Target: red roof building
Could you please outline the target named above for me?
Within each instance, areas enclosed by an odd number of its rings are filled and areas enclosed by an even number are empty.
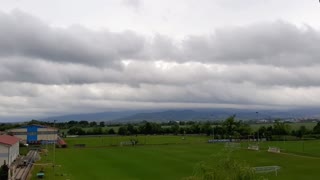
[[[11,145],[9,146],[16,144],[18,142],[19,142],[20,139],[16,137],[8,135],[0,135],[0,144]]]
[[[19,153],[19,141],[20,139],[16,137],[8,135],[0,135],[0,164],[2,164],[5,162],[10,166],[13,161],[18,157]]]

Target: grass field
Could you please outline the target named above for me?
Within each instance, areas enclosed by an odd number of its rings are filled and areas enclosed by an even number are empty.
[[[102,137],[70,138],[66,139],[69,147],[65,149],[56,149],[56,163],[58,166],[55,171],[55,179],[73,179],[78,180],[93,179],[183,179],[194,174],[196,168],[200,162],[204,162],[208,165],[218,163],[216,155],[225,152],[224,144],[207,144],[208,137],[202,136],[188,136],[184,140],[179,136],[138,136],[140,145],[134,147],[130,146],[118,146],[120,141],[128,141],[131,137],[124,137],[116,136],[114,137]],[[269,179],[291,179],[317,179],[318,175],[318,167],[320,163],[320,141],[307,141],[303,142],[295,141],[288,141],[286,142],[264,142],[260,143],[261,151],[252,151],[246,150],[247,143],[241,143],[242,149],[234,151],[230,154],[230,158],[249,164],[251,167],[277,165],[281,167],[277,177],[274,173],[260,174]],[[53,179],[53,170],[52,166],[38,166],[32,171],[34,175],[43,167],[46,174],[46,179]],[[268,153],[266,150],[269,146],[276,146],[281,148],[283,154]],[[53,159],[53,154],[51,150],[48,156],[42,156],[40,163],[50,163]],[[75,144],[86,144],[86,148],[76,148],[72,146]],[[33,175],[33,179],[37,179]]]

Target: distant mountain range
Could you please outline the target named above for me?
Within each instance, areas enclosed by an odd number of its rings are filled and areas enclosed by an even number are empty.
[[[60,122],[73,120],[78,121],[82,120],[93,121],[125,122],[137,122],[146,120],[147,121],[157,122],[174,121],[192,121],[223,120],[232,115],[235,114],[237,119],[245,120],[264,119],[274,119],[279,118],[283,119],[302,118],[320,118],[320,109],[305,109],[283,110],[258,110],[228,109],[196,109],[192,110],[163,110],[155,111],[157,110],[149,111],[131,111],[109,112],[92,113],[82,114],[76,114],[60,116],[45,118],[39,120],[46,121],[58,120]]]

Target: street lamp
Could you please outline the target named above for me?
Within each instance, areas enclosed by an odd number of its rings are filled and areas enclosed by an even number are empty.
[[[54,127],[54,134],[53,149],[53,179],[55,179],[55,146],[56,144],[55,145],[57,137],[56,134],[57,136],[56,132],[57,133],[55,130],[55,124],[56,120],[54,120],[53,129]]]
[[[258,144],[260,140],[259,135],[259,128],[257,132],[258,138]],[[259,112],[256,112],[257,118],[257,122],[259,119]]]

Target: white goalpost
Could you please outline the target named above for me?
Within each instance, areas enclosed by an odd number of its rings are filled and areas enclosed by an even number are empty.
[[[253,169],[254,169],[256,173],[266,173],[275,172],[276,177],[278,173],[278,170],[282,167],[278,166],[262,166],[260,167],[253,167]]]
[[[225,148],[232,149],[240,149],[241,148],[241,144],[240,143],[230,142],[226,142],[225,144]]]
[[[255,145],[249,144],[248,147],[249,150],[254,150],[259,151],[259,145]]]
[[[276,147],[270,147],[269,145],[268,152],[276,153],[280,153],[280,148]]]

